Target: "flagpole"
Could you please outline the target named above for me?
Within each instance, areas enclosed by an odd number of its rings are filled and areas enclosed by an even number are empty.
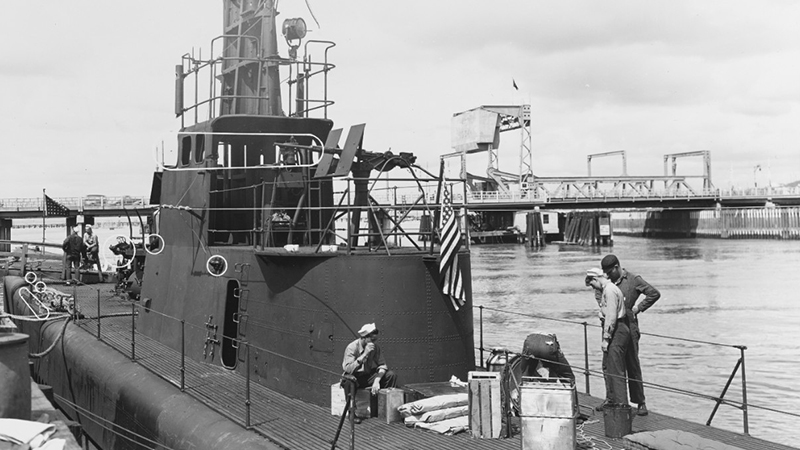
[[[42,226],[43,230],[42,241],[42,253],[44,253],[45,244],[46,236],[46,211],[47,207],[46,200],[46,190],[47,189],[43,188],[43,192],[42,215]]]
[[[439,179],[437,188],[437,192],[435,200],[435,204],[439,205],[441,201],[441,192],[444,180],[444,158],[440,157],[440,164]],[[434,241],[435,231],[439,225],[439,221],[441,212],[441,207],[435,207],[434,212],[433,221],[431,229],[431,246],[430,251],[433,255]]]

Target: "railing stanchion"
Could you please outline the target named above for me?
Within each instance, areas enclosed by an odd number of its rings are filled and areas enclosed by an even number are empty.
[[[745,350],[748,348],[745,346],[737,346],[740,350],[741,358],[742,380],[742,400],[743,422],[744,434],[749,435],[748,410],[746,377],[745,360]]]
[[[586,394],[591,394],[590,389],[590,379],[589,364],[589,360],[588,335],[588,324],[584,320],[583,324],[584,334],[585,370],[585,382]]]
[[[135,303],[131,302],[131,359],[135,361],[135,317],[136,313],[135,308]]]
[[[97,293],[97,313],[96,311],[97,319],[97,336],[99,340],[102,340],[101,333],[101,306],[100,291],[98,288]]]
[[[480,368],[484,368],[484,345],[483,322],[483,311],[484,307],[482,304],[479,308],[479,316],[480,338]]]
[[[250,397],[250,345],[247,341],[245,344],[246,348],[246,395],[245,406],[246,418],[245,416],[246,424],[246,428],[250,429],[251,398]]]
[[[180,389],[182,392],[185,391],[185,320],[181,320],[181,361],[180,372],[181,376]]]

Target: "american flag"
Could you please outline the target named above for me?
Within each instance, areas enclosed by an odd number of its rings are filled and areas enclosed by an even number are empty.
[[[442,292],[449,297],[456,311],[465,304],[462,274],[458,262],[458,252],[461,246],[461,235],[456,216],[452,207],[449,190],[445,186],[443,193],[440,233],[440,276],[442,284]]]
[[[45,217],[52,216],[69,216],[70,212],[68,208],[56,201],[51,198],[45,194],[44,196],[45,202],[45,207],[43,212]]]

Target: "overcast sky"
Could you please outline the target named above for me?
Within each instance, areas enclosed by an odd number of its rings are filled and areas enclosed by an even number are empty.
[[[333,40],[338,44],[329,54],[338,67],[330,74],[329,91],[336,104],[329,114],[339,128],[366,122],[365,149],[414,152],[422,164],[435,169],[439,155],[450,152],[450,123],[452,114],[488,104],[532,104],[533,173],[540,176],[585,175],[587,154],[626,149],[630,175],[663,175],[663,154],[710,149],[713,182],[718,187],[782,184],[800,179],[800,1],[619,1],[547,2],[526,0],[498,2],[457,1],[308,1],[319,23],[318,27],[301,0],[281,0],[279,20],[304,13],[313,39]],[[38,197],[44,187],[53,198],[100,193],[110,195],[148,195],[158,147],[174,150],[180,124],[173,114],[174,67],[185,52],[208,50],[210,40],[222,33],[222,2],[215,0],[65,1],[5,2],[0,15],[0,78],[3,170],[2,197]],[[519,150],[516,142],[500,149],[500,166],[505,171],[519,172]],[[619,175],[622,169],[618,157],[593,162],[594,175]],[[678,161],[678,174],[697,175],[703,171],[700,158]],[[470,172],[482,175],[487,161],[484,155],[470,158]]]

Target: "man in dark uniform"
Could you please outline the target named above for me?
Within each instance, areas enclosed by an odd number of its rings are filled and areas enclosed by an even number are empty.
[[[78,273],[81,262],[81,257],[84,247],[83,239],[79,236],[76,228],[73,228],[71,233],[65,240],[62,245],[62,248],[66,257],[66,271],[68,280],[73,278],[73,269]]]
[[[620,289],[624,297],[625,307],[632,338],[631,347],[626,356],[626,368],[629,381],[630,400],[638,405],[637,415],[648,415],[642,381],[642,373],[639,358],[639,345],[640,333],[637,316],[651,307],[660,297],[660,292],[648,283],[640,276],[620,267],[620,263],[616,255],[610,254],[604,257],[601,262],[602,270]],[[637,301],[641,295],[645,296],[638,304]]]

